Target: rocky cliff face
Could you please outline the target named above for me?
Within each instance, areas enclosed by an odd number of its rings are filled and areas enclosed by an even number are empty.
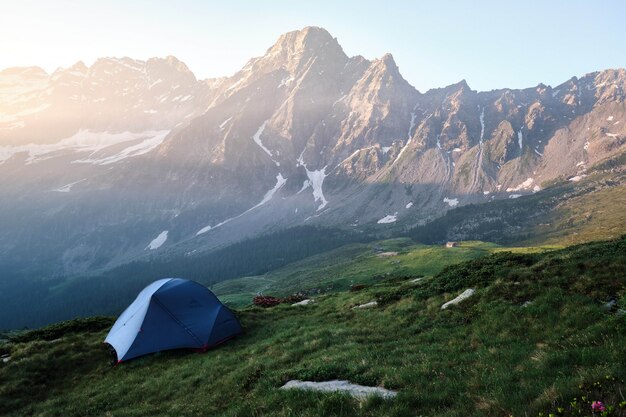
[[[421,93],[404,80],[391,54],[375,60],[346,56],[337,41],[323,29],[311,27],[283,35],[262,57],[254,58],[232,77],[198,82],[184,64],[174,58],[142,60],[101,59],[89,68],[80,63],[50,75],[37,68],[8,69],[0,73],[0,246],[0,258],[25,266],[33,256],[55,266],[58,274],[78,272],[122,262],[156,251],[194,253],[273,229],[304,223],[386,229],[425,222],[456,206],[539,192],[550,179],[583,175],[588,165],[624,151],[626,137],[625,70],[608,70],[574,78],[554,88],[543,85],[522,90],[473,91],[465,82]]]

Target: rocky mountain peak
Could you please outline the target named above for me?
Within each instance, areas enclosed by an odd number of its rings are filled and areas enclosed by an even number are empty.
[[[398,71],[398,68],[396,63],[391,53],[385,53],[378,61],[387,68],[394,71]]]
[[[444,90],[448,93],[446,94],[461,93],[466,93],[472,91],[470,87],[465,79],[463,79],[458,82],[450,85],[444,88]]]
[[[403,78],[393,57],[389,52],[382,57],[371,62],[360,83],[364,83],[368,85],[370,89],[375,88],[385,90],[399,88],[413,90],[415,89]]]
[[[317,27],[306,27],[300,30],[291,31],[280,36],[276,43],[270,48],[268,52],[276,52],[282,50],[300,51],[305,49],[318,50],[328,45],[334,46],[338,44],[337,40],[330,35],[325,29]]]
[[[306,27],[303,29],[290,32],[280,36],[276,43],[268,50],[264,58],[268,58],[274,61],[279,61],[288,67],[292,67],[304,64],[312,58],[316,58],[324,60],[332,60],[345,61],[347,57],[336,39],[331,36],[326,30],[318,27]]]
[[[86,64],[82,61],[78,61],[67,70],[83,73],[83,74],[86,73],[88,70],[88,68]]]
[[[193,75],[192,71],[188,68],[186,64],[174,56],[170,55],[164,58],[152,58],[148,59],[146,63],[146,67],[154,66],[171,68],[170,69],[180,73]]]

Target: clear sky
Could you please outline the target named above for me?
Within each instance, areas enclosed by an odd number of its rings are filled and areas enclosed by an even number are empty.
[[[357,0],[247,0],[196,1],[188,0],[0,0],[0,67],[38,65],[49,71],[83,60],[88,65],[100,56],[127,56],[144,59],[154,56],[174,55],[186,63],[198,78],[230,75],[242,67],[250,57],[262,55],[281,33],[311,25],[324,27],[339,41],[348,55],[362,55],[370,59],[392,53],[404,77],[421,91],[450,84],[465,78],[473,89],[482,90],[505,87],[516,88],[534,86],[540,82],[555,85],[574,76],[605,68],[626,67],[626,1],[620,0],[483,0],[463,1]]]

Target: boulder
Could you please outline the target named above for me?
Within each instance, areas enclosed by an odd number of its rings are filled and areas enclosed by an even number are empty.
[[[445,309],[451,305],[455,305],[468,298],[472,296],[475,292],[475,290],[470,288],[466,290],[462,293],[452,300],[445,303],[441,306],[441,310]]]
[[[360,399],[364,399],[370,396],[379,396],[385,399],[389,399],[393,398],[397,395],[396,391],[386,389],[379,387],[372,387],[354,384],[344,380],[334,380],[322,382],[291,380],[281,387],[281,389],[297,389],[310,390],[322,392],[338,392],[345,393],[353,397]]]

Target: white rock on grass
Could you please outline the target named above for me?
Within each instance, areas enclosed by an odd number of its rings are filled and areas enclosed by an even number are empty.
[[[413,283],[417,283],[423,280],[423,278],[421,277],[413,279],[409,282]]]
[[[475,292],[475,290],[470,288],[466,290],[455,298],[454,299],[443,304],[441,307],[442,310],[445,309],[451,305],[453,305],[457,304],[466,299],[472,296]]]
[[[398,255],[398,252],[390,251],[386,252],[382,252],[377,254],[377,256],[382,258],[389,257],[393,257]]]
[[[309,304],[314,302],[314,300],[310,299],[306,299],[292,304],[292,306],[305,306]]]
[[[310,390],[322,392],[338,392],[345,393],[353,397],[360,399],[364,399],[370,396],[376,395],[386,399],[391,399],[397,395],[396,391],[386,389],[378,387],[372,387],[353,384],[348,381],[336,380],[321,382],[304,381],[296,380],[290,380],[280,389],[295,389]]]
[[[378,305],[377,301],[373,301],[353,307],[353,309],[363,309],[375,307]]]

